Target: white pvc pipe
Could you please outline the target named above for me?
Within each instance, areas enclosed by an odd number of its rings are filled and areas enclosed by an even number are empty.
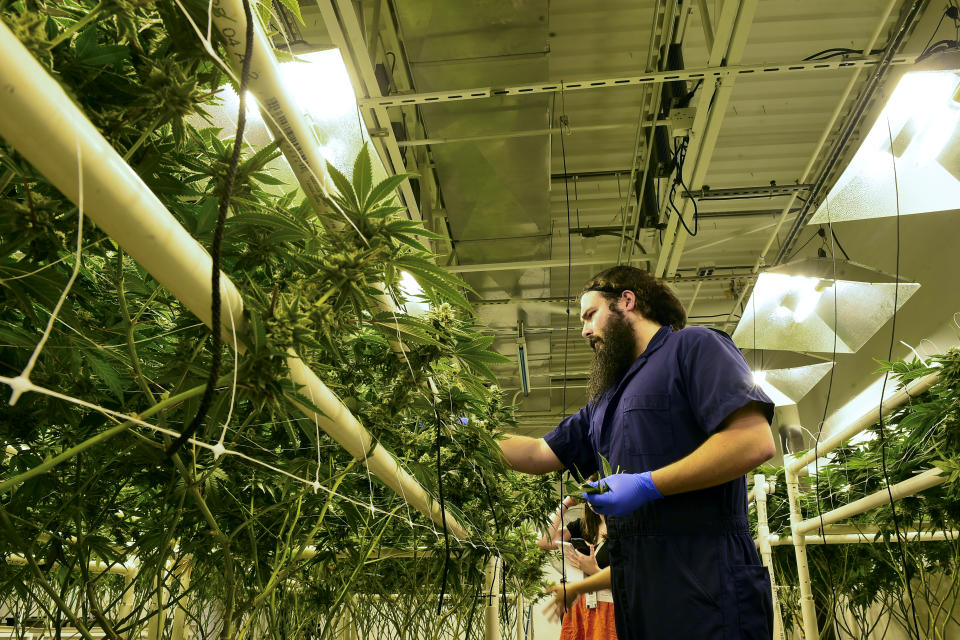
[[[796,536],[793,542],[798,572],[798,579],[800,594],[800,604],[803,630],[805,638],[815,639],[819,637],[818,625],[804,537]],[[793,471],[789,462],[792,456],[785,456],[785,478],[790,516],[791,527],[794,532],[802,517],[799,501],[799,479],[797,473]]]
[[[139,565],[133,562],[108,564],[101,561],[90,561],[88,564],[88,572],[96,574],[108,573],[106,574],[122,575],[131,579],[135,577],[139,571]],[[7,555],[5,560],[7,564],[18,566],[26,566],[28,562],[25,556],[15,554]],[[54,563],[53,569],[62,565],[59,563]]]
[[[939,372],[935,372],[925,377],[913,381],[885,400],[879,405],[866,412],[857,420],[845,428],[838,431],[820,443],[815,449],[811,449],[799,456],[791,457],[790,461],[784,463],[793,466],[793,470],[799,473],[801,469],[814,461],[817,457],[821,457],[837,448],[850,438],[879,421],[880,415],[886,416],[912,398],[920,395],[925,392],[939,380]]]
[[[767,567],[770,579],[773,610],[773,637],[777,640],[785,640],[781,611],[777,595],[777,589],[771,549],[767,507],[767,499],[768,487],[765,476],[761,474],[753,474],[754,487],[752,492],[756,500],[759,549],[763,565]]]
[[[887,542],[883,537],[877,538],[875,533],[862,532],[845,534],[809,535],[805,535],[805,544],[831,545],[836,544],[864,544],[883,543]],[[960,538],[960,531],[911,531],[903,532],[904,537],[907,542],[935,542],[955,540]],[[781,536],[772,534],[769,542],[771,546],[793,545],[794,536]]]
[[[500,640],[501,637],[499,619],[499,609],[500,599],[504,594],[495,593],[494,588],[496,584],[499,566],[499,558],[495,556],[491,556],[485,569],[485,584],[484,595],[493,593],[494,598],[489,598],[484,605],[484,619],[485,623],[484,640]]]
[[[943,476],[940,468],[932,468],[909,479],[886,488],[853,502],[817,516],[792,525],[792,530],[795,536],[819,529],[821,526],[833,523],[853,516],[902,498],[907,497],[947,481],[948,476]]]
[[[122,246],[142,266],[207,325],[211,326],[210,283],[212,262],[210,256],[177,221],[143,182],[78,109],[56,81],[42,68],[5,25],[0,25],[0,47],[3,63],[0,67],[0,135],[69,199],[77,204],[79,194],[78,159],[82,167],[85,214]],[[241,334],[246,324],[242,314],[242,300],[234,284],[221,275],[222,321],[224,339],[232,344],[231,322]]]
[[[333,185],[326,169],[326,161],[320,153],[316,138],[303,116],[303,112],[284,85],[279,73],[279,68],[272,47],[257,18],[254,9],[254,39],[248,87],[251,93],[255,95],[264,120],[280,143],[280,148],[308,199],[316,206],[321,204],[326,193],[333,191]],[[245,17],[242,0],[217,0],[212,14],[214,24],[226,42],[229,60],[234,71],[241,69],[246,47]]]
[[[6,63],[0,66],[0,134],[72,201],[79,199],[76,159],[79,150],[83,171],[85,212],[176,297],[209,326],[211,257],[175,219],[79,110],[60,87],[35,60],[4,24],[0,24],[0,50]],[[296,404],[310,418],[316,420],[327,433],[358,459],[362,460],[370,471],[438,525],[442,525],[442,512],[424,488],[378,444],[371,450],[372,437],[341,402],[298,357],[287,357],[293,381],[306,387],[303,392],[323,411],[323,416]],[[222,274],[223,323],[226,339],[232,344],[231,323],[240,335],[245,328],[242,299],[233,283]],[[446,527],[461,540],[469,534],[453,517],[447,515]]]

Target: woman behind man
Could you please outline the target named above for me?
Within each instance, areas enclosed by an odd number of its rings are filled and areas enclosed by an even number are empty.
[[[602,516],[598,515],[585,505],[582,517],[569,523],[561,530],[563,514],[577,502],[571,497],[566,497],[562,503],[546,535],[537,542],[540,548],[551,550],[559,548],[558,543],[581,539],[588,545],[588,553],[581,553],[570,544],[564,545],[563,559],[567,567],[572,567],[571,576],[575,581],[594,574],[609,566],[609,554],[606,545],[606,526]],[[561,640],[616,640],[612,592],[608,589],[602,589],[595,592],[589,592],[577,598],[572,608],[564,613],[564,585],[548,588],[547,593],[553,595],[553,600],[547,608],[555,618],[563,617],[561,629]],[[566,584],[569,590],[576,582]]]

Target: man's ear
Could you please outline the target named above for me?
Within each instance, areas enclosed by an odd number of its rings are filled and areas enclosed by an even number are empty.
[[[621,293],[620,302],[622,303],[624,312],[630,312],[636,310],[636,294],[631,290],[625,290]]]

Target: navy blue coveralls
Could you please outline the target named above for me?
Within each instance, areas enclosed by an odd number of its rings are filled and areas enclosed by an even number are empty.
[[[617,631],[620,640],[742,640],[769,640],[772,635],[772,607],[769,574],[760,561],[748,527],[745,476],[720,486],[671,496],[649,503],[627,517],[607,517],[611,572]],[[577,469],[583,478],[600,469],[598,452],[608,459],[615,471],[634,473],[656,470],[692,453],[736,410],[753,401],[761,402],[768,421],[773,419],[773,402],[755,383],[742,355],[727,334],[698,326],[676,331],[663,326],[613,389],[607,391],[598,402],[565,419],[544,438],[567,469]]]

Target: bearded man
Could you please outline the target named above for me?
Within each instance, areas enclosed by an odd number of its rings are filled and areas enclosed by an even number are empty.
[[[686,312],[674,293],[662,282],[639,268],[617,266],[599,273],[585,285],[581,298],[582,333],[595,352],[588,388],[588,404],[541,439],[517,436],[499,442],[508,465],[516,471],[539,474],[566,468],[585,478],[601,469],[600,454],[619,472],[600,481],[608,491],[583,496],[594,510],[606,516],[611,566],[578,584],[552,588],[558,614],[571,606],[581,592],[612,587],[619,640],[771,639],[772,607],[769,577],[761,562],[749,531],[745,474],[774,455],[775,447],[770,427],[774,404],[754,383],[748,366],[727,333],[701,327],[686,327]]]

